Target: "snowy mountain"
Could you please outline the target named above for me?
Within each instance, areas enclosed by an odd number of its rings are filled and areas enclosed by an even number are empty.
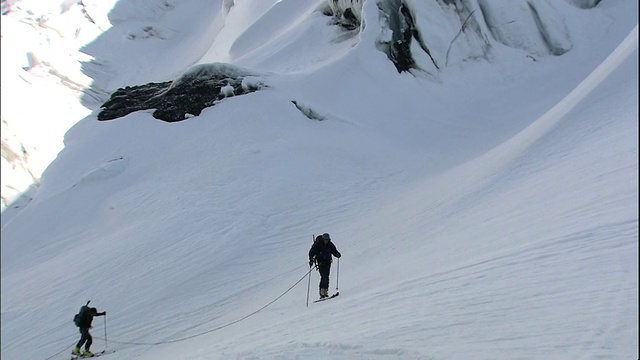
[[[35,193],[43,172],[63,147],[63,134],[75,123],[89,114],[92,107],[99,106],[100,102],[93,101],[87,109],[80,100],[91,87],[92,79],[83,73],[81,64],[91,58],[80,50],[110,26],[106,16],[111,4],[105,1],[88,2],[74,1],[19,1],[3,2],[3,13],[1,26],[2,32],[2,131],[2,211],[10,204],[21,209]]]
[[[483,359],[617,359],[638,358],[638,5],[634,1],[540,0],[326,1],[322,0],[42,1],[8,2],[2,17],[2,359],[67,359],[80,334],[70,319],[87,300],[108,316],[93,320],[94,352],[108,349],[105,359]],[[331,266],[330,289],[341,296],[317,304],[319,273],[309,269],[307,256],[313,236],[328,231],[343,256]]]

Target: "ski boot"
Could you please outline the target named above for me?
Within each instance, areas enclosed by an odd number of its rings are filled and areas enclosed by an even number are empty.
[[[85,350],[82,354],[81,356],[84,357],[93,357],[94,355],[90,350],[86,349]]]
[[[80,349],[78,347],[74,347],[72,351],[72,355],[79,356],[81,355]]]
[[[329,296],[328,293],[328,289],[326,288],[322,288],[324,289],[320,289],[320,298],[327,298]]]

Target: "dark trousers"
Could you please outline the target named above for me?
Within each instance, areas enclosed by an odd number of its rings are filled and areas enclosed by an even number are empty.
[[[81,348],[84,343],[85,346],[85,350],[89,350],[90,347],[92,343],[92,337],[90,333],[89,332],[89,328],[87,328],[81,327],[79,330],[81,334],[81,338],[77,344],[76,346],[77,348]]]
[[[322,262],[324,263],[318,263],[318,269],[321,277],[319,287],[321,289],[328,289],[329,287],[329,277],[330,273],[331,263],[326,263]]]

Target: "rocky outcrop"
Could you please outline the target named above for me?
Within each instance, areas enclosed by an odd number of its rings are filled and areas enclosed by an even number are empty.
[[[226,98],[249,93],[264,88],[264,83],[261,78],[255,76],[248,71],[228,64],[219,63],[195,65],[174,81],[147,84],[122,88],[113,93],[108,101],[103,104],[98,115],[98,120],[112,120],[140,110],[155,109],[152,117],[169,122],[181,121],[191,116],[198,116],[204,108],[210,107]]]

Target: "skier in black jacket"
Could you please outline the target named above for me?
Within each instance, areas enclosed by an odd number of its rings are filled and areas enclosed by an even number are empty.
[[[81,338],[73,349],[72,354],[78,356],[87,357],[91,357],[95,355],[90,351],[90,347],[92,343],[92,337],[89,332],[94,316],[102,316],[106,315],[106,311],[98,313],[96,308],[94,307],[83,306],[80,311],[78,315],[78,320],[77,324],[79,328],[79,332],[81,333]],[[85,347],[85,351],[81,353],[80,349],[84,343]]]
[[[332,260],[332,255],[339,259],[341,256],[340,252],[336,249],[336,247],[331,241],[330,235],[327,232],[322,235],[319,235],[315,240],[309,252],[309,266],[312,267],[315,261],[316,264],[321,277],[319,288],[320,299],[328,297],[329,277]]]

